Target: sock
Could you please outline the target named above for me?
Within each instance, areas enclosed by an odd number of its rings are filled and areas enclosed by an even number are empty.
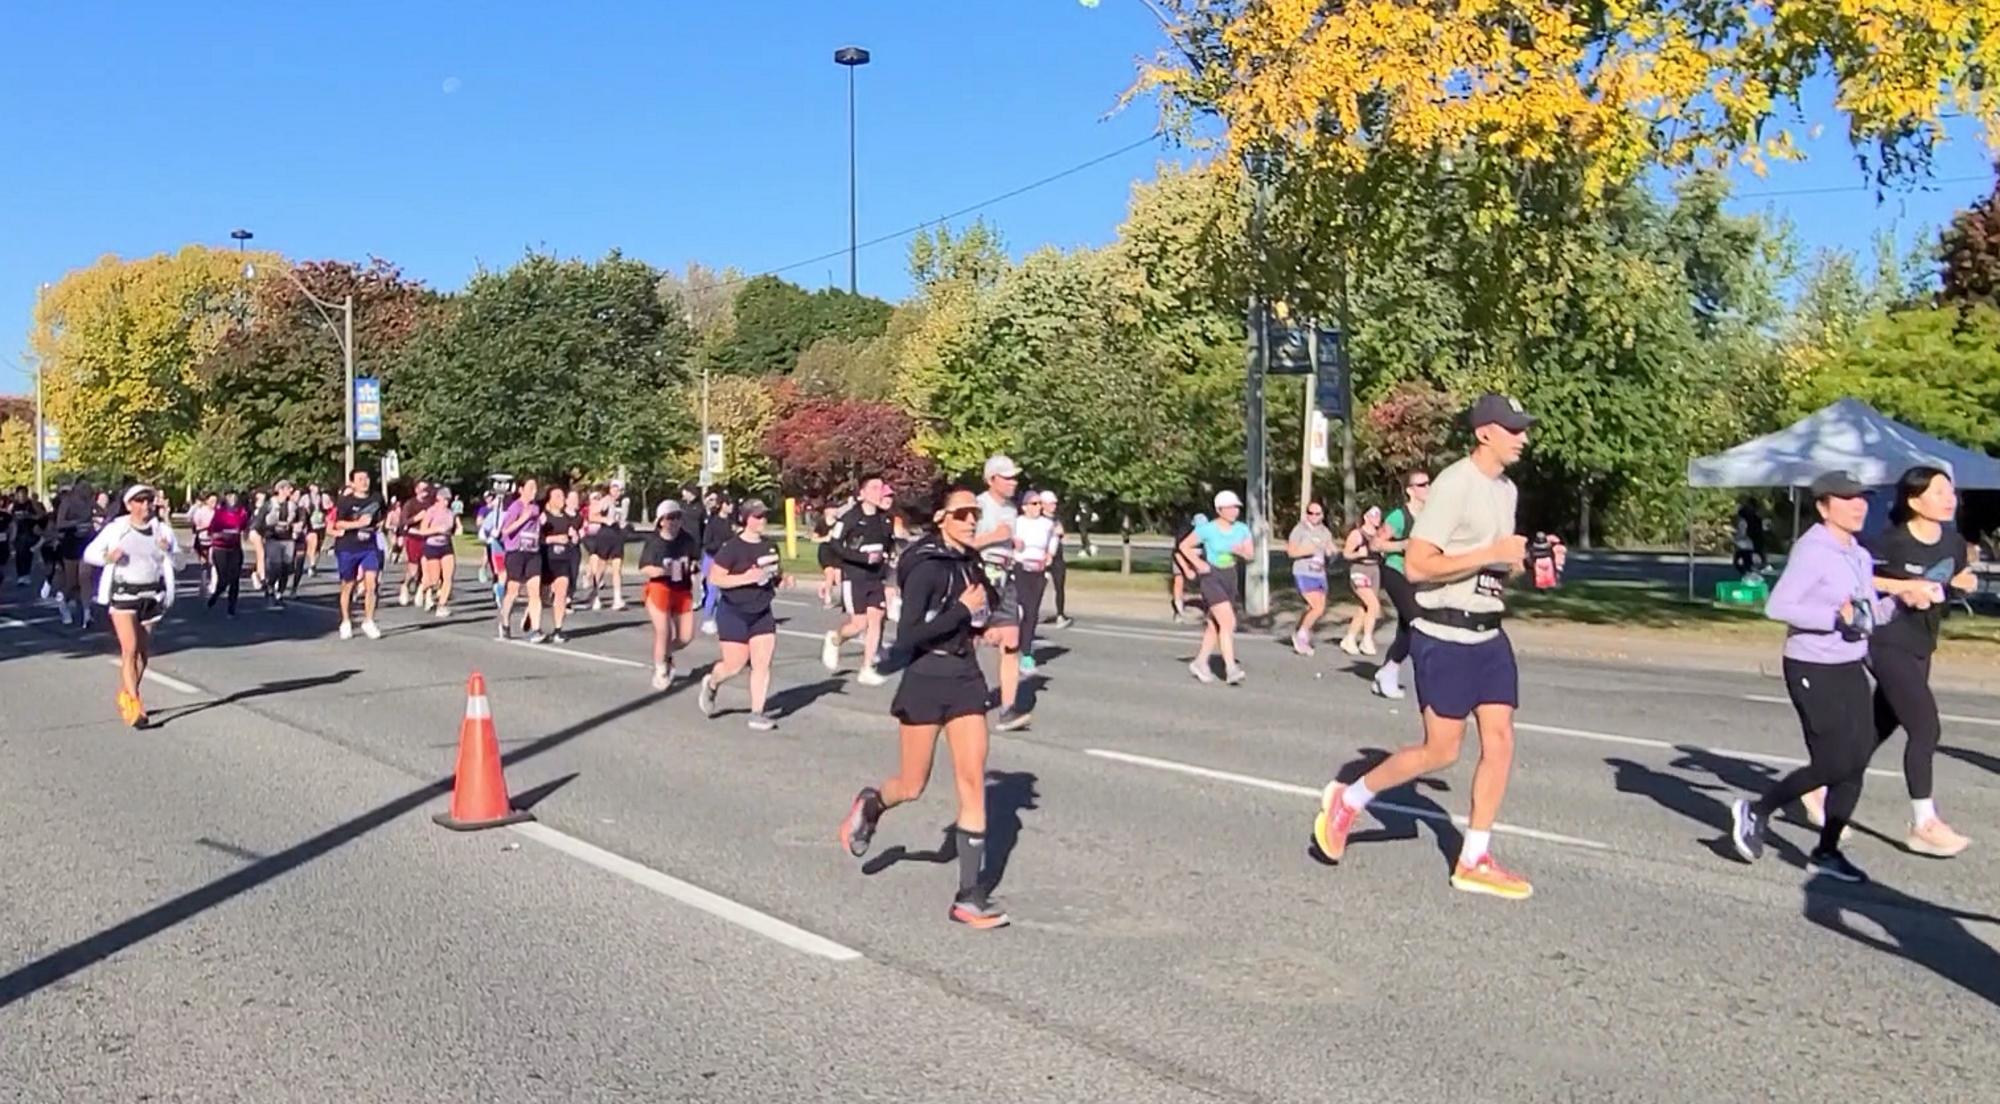
[[[1469,830],[1465,832],[1459,859],[1460,866],[1471,866],[1489,854],[1491,830]]]
[[[1342,797],[1342,803],[1357,812],[1365,808],[1375,795],[1363,780],[1358,780],[1345,787]]]
[[[1919,827],[1932,820],[1937,819],[1937,812],[1934,798],[1912,799],[1913,817],[1913,824]]]
[[[986,838],[984,832],[976,833],[954,826],[960,871],[960,896],[978,891],[981,887]]]
[[[1378,685],[1390,688],[1400,688],[1400,663],[1385,663],[1377,671],[1375,679]]]
[[[1841,837],[1848,824],[1847,819],[1828,815],[1825,825],[1821,830],[1818,843],[1813,852],[1813,856],[1827,856],[1839,853]]]

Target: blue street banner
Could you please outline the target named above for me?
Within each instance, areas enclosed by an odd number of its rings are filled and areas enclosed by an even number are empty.
[[[379,380],[375,378],[357,377],[354,382],[354,420],[356,441],[381,441],[381,404]]]
[[[42,439],[40,445],[43,462],[53,462],[60,461],[62,456],[60,431],[56,424],[45,422],[42,429]]]

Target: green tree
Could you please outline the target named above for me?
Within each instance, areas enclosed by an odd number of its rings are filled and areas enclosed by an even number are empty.
[[[1888,415],[1945,440],[1988,451],[2000,451],[2000,308],[1982,302],[1921,307],[1873,316],[1858,327],[1847,345],[1816,374],[1805,397],[1809,406],[1818,407],[1847,396],[1857,397]]]
[[[730,332],[708,349],[708,362],[713,372],[743,376],[782,375],[792,373],[801,354],[823,337],[856,342],[882,335],[893,307],[881,300],[836,289],[809,292],[776,276],[760,276],[743,283],[734,298]]]
[[[281,478],[331,480],[340,467],[345,435],[345,380],[339,312],[323,312],[304,295],[301,286],[323,301],[335,303],[353,297],[356,375],[383,380],[385,411],[396,411],[407,397],[394,379],[395,368],[434,296],[404,278],[394,266],[378,258],[365,267],[342,262],[309,262],[293,267],[290,278],[275,270],[259,273],[247,324],[233,329],[199,367],[205,387],[216,399],[194,449],[194,481],[206,485],[263,485]],[[396,448],[399,414],[388,418],[380,448]]]
[[[421,329],[392,376],[407,414],[400,431],[408,453],[405,467],[441,478],[472,480],[497,467],[517,475],[563,476],[574,471],[601,478],[623,465],[641,485],[664,476],[672,453],[690,446],[694,432],[683,399],[694,338],[682,313],[669,309],[656,292],[660,274],[647,265],[614,252],[596,263],[532,253],[507,271],[478,273],[432,324]]]

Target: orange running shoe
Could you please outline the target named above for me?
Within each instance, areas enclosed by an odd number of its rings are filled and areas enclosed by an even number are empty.
[[[1324,857],[1337,863],[1342,857],[1349,833],[1357,817],[1357,810],[1347,806],[1343,800],[1347,785],[1331,781],[1322,793],[1322,806],[1313,823],[1313,835],[1315,843]]]
[[[1487,854],[1469,865],[1460,861],[1451,878],[1452,887],[1469,892],[1489,895],[1511,900],[1525,900],[1532,896],[1532,886],[1526,879],[1500,866]]]

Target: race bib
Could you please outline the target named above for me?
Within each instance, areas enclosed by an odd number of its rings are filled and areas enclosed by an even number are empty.
[[[1236,557],[1234,553],[1225,551],[1217,554],[1212,561],[1212,566],[1219,568],[1229,568],[1234,566],[1236,562]]]
[[[1475,576],[1475,593],[1480,596],[1502,601],[1506,575],[1490,570],[1486,570]]]

